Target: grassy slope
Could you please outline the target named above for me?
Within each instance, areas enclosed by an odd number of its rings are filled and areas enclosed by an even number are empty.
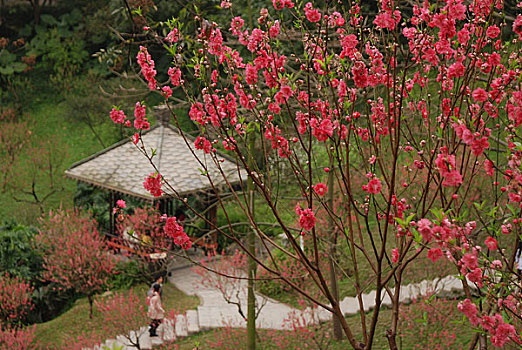
[[[86,298],[80,298],[71,309],[58,317],[48,322],[40,324],[36,324],[36,338],[39,342],[40,348],[44,349],[48,347],[52,349],[59,349],[66,348],[71,337],[80,335],[83,331],[87,334],[93,331],[97,331],[102,335],[102,339],[108,339],[116,335],[106,333],[101,315],[95,308],[93,319],[89,319],[89,306]],[[196,308],[199,304],[197,297],[187,296],[170,284],[165,284],[163,292],[163,305],[166,311],[173,310],[178,310],[182,311]],[[143,304],[145,305],[145,296],[149,286],[144,284],[134,287],[134,295],[143,296]]]
[[[328,338],[331,331],[330,323],[324,323],[318,328],[309,328],[306,334],[300,331],[294,332],[272,331],[259,331],[257,349],[264,350],[299,349],[320,349],[319,344],[329,343],[328,350],[352,349],[345,337],[343,341],[336,341]],[[443,329],[455,329],[449,332],[455,332],[456,341],[449,348],[454,349],[465,348],[470,338],[471,331],[465,322],[463,325],[455,324],[460,320],[460,314],[452,314],[451,322],[441,327],[423,327],[419,321],[419,326],[414,325],[414,329],[408,330],[401,336],[397,338],[398,345],[401,350],[420,349],[432,349],[436,348],[443,349],[447,346],[435,347],[441,341],[433,339],[437,337],[434,333],[438,334]],[[196,344],[200,344],[198,349],[246,349],[246,338],[244,330],[219,329],[195,335],[166,346],[161,349],[193,350]],[[375,333],[374,349],[388,349],[389,347],[385,333],[386,328],[391,318],[391,309],[383,309]],[[347,317],[347,322],[354,332],[356,339],[362,339],[362,332],[360,328],[360,316]],[[452,310],[455,311],[457,305],[453,304]]]
[[[37,99],[26,112],[30,117],[34,125],[32,129],[34,138],[40,140],[53,139],[58,142],[61,161],[56,173],[56,188],[64,188],[50,196],[45,205],[46,209],[55,208],[61,205],[67,208],[72,206],[74,196],[76,189],[76,182],[64,177],[64,171],[74,163],[102,149],[101,145],[96,139],[86,124],[77,121],[68,112],[63,102],[57,103],[48,98],[43,100]],[[0,217],[4,219],[14,218],[16,221],[27,224],[35,224],[37,218],[40,214],[38,206],[14,201],[10,195],[0,193]],[[97,128],[107,146],[117,141],[114,127],[108,121]],[[40,183],[45,185],[46,177],[42,175],[37,178]],[[41,189],[42,194],[48,193],[46,189]]]

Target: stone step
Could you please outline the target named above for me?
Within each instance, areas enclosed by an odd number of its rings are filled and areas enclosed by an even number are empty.
[[[148,327],[144,326],[146,327],[141,327],[139,331],[137,331],[139,338],[140,349],[143,350],[152,350],[152,345],[148,329]]]
[[[163,340],[168,342],[173,341],[177,339],[175,332],[174,324],[173,320],[168,319],[164,319],[161,325],[160,324],[160,329],[158,334],[160,334]]]
[[[161,337],[159,336],[155,336],[157,337],[152,337],[150,338],[151,342],[151,344],[154,348],[154,346],[158,346],[163,344],[163,341]]]
[[[180,314],[176,316],[175,321],[175,333],[177,337],[187,337],[188,335],[187,322],[187,318],[184,314]]]
[[[102,344],[102,347],[107,347],[109,349],[113,349],[113,345],[117,342],[116,341],[115,339],[109,339],[105,341],[106,342]]]
[[[358,300],[354,297],[346,297],[340,302],[340,306],[342,311],[344,315],[353,315],[359,312],[359,305]]]
[[[116,338],[116,345],[122,347],[121,350],[126,350],[135,349],[135,348],[131,343],[127,337],[123,335],[118,335]]]
[[[200,332],[199,319],[197,310],[189,310],[186,312],[187,326],[187,331],[189,335],[192,334]]]

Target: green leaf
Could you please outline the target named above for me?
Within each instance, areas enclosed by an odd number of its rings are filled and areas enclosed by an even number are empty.
[[[49,26],[56,26],[60,23],[51,15],[47,14],[41,14],[40,17],[41,22],[48,25]]]
[[[23,72],[27,67],[27,65],[25,63],[21,62],[15,62],[10,66],[13,68],[14,72],[19,73]]]
[[[14,69],[13,68],[9,66],[10,67],[0,67],[0,75],[10,75],[14,73]]]

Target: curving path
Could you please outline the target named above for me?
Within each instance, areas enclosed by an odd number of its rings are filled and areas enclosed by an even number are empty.
[[[146,326],[126,336],[119,336],[115,339],[108,340],[94,349],[98,350],[107,345],[111,350],[113,345],[123,346],[122,350],[137,349],[132,344],[139,338],[140,349],[151,349],[155,345],[159,345],[166,341],[172,341],[179,337],[184,337],[205,330],[230,326],[235,327],[246,327],[246,322],[239,314],[235,305],[227,303],[220,291],[214,288],[202,286],[202,277],[193,271],[191,267],[184,267],[173,270],[168,280],[185,294],[198,296],[201,303],[196,310],[189,310],[183,315],[179,315],[173,320],[166,320],[159,328],[160,337],[150,339]],[[299,310],[261,295],[256,295],[257,303],[265,303],[255,323],[259,329],[292,329],[292,325],[284,321],[296,314],[303,317],[309,324],[331,320],[331,315],[328,311],[321,309],[309,309]],[[460,280],[452,275],[430,281],[425,280],[419,283],[402,286],[400,302],[408,302],[415,298],[429,293],[444,294],[453,294],[462,290],[462,285]],[[357,297],[346,297],[340,302],[344,315],[353,315],[359,312],[359,306]],[[375,290],[362,295],[365,312],[375,307]],[[246,296],[247,284],[244,280],[238,284],[240,289],[237,295],[242,305],[246,305]],[[391,298],[386,294],[381,301],[384,306],[391,306]]]

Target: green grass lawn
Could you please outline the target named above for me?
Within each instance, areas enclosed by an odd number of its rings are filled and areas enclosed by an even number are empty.
[[[82,333],[89,334],[94,331],[104,340],[115,336],[118,334],[109,334],[104,328],[104,320],[99,312],[94,308],[93,319],[89,319],[89,305],[86,298],[81,298],[75,302],[72,308],[58,317],[48,322],[35,325],[36,329],[35,335],[41,349],[67,349],[67,344],[75,337]],[[180,312],[190,309],[194,309],[199,305],[199,301],[197,297],[185,295],[171,284],[164,284],[163,288],[163,304],[164,308],[167,313],[171,310],[177,310]],[[145,284],[141,284],[133,288],[134,294],[139,297],[143,295],[143,305],[146,306],[146,292],[150,286]]]

